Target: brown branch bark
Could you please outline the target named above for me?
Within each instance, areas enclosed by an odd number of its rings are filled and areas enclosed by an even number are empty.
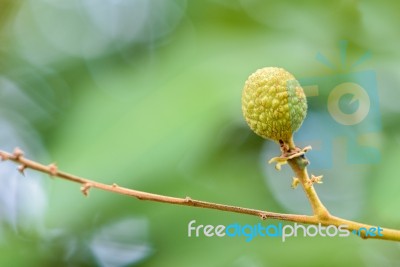
[[[44,165],[24,157],[23,153],[20,149],[16,148],[12,154],[5,151],[0,151],[0,157],[2,161],[10,160],[19,164],[18,170],[22,173],[27,169],[32,169],[46,174],[73,182],[81,184],[81,190],[84,195],[87,196],[91,188],[95,188],[136,198],[140,200],[145,200],[178,205],[218,210],[256,216],[262,219],[273,219],[308,224],[320,224],[324,226],[335,225],[333,226],[347,225],[347,229],[350,231],[356,230],[357,231],[361,228],[369,229],[375,226],[347,220],[337,217],[331,215],[321,202],[313,186],[312,180],[308,176],[306,165],[303,161],[304,157],[296,157],[287,161],[297,176],[309,200],[313,210],[314,215],[310,216],[308,215],[286,214],[272,212],[221,204],[192,199],[190,197],[180,198],[156,194],[130,189],[113,184],[109,185],[84,178],[58,170],[56,164]],[[366,238],[380,239],[396,241],[400,241],[400,231],[386,228],[382,228],[382,236],[377,235],[371,236],[362,235],[361,237]]]

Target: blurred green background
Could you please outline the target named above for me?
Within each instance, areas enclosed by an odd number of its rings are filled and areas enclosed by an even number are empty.
[[[302,1],[210,0],[206,1],[84,0],[59,1],[41,0],[0,0],[0,148],[5,151],[20,146],[29,157],[45,163],[56,162],[60,169],[98,181],[171,196],[186,197],[277,212],[311,212],[301,190],[290,190],[291,176],[290,171],[279,173],[265,162],[279,152],[276,145],[257,136],[249,130],[242,117],[240,98],[244,82],[253,71],[264,66],[282,66],[299,78],[335,75],[349,71],[352,64],[368,51],[373,55],[354,70],[372,70],[376,73],[379,97],[381,129],[371,142],[380,151],[381,159],[373,164],[341,165],[325,170],[312,165],[317,174],[325,174],[325,183],[317,188],[328,208],[336,215],[381,226],[400,229],[398,162],[400,157],[399,88],[400,66],[398,1]],[[257,224],[259,219],[244,215],[140,201],[111,193],[92,189],[88,198],[83,198],[78,185],[29,171],[22,178],[11,163],[0,163],[0,266],[378,266],[400,266],[400,247],[397,243],[373,240],[365,241],[353,236],[347,238],[297,237],[283,242],[278,238],[257,238],[247,243],[243,238],[187,237],[187,223],[193,219],[199,224]],[[347,40],[347,63],[341,66],[339,43]],[[315,58],[319,52],[340,68],[328,68]],[[310,119],[325,107],[322,102],[309,108]],[[310,127],[315,131],[320,131],[317,119]]]

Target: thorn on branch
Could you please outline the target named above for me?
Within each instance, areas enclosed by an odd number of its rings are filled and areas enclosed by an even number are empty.
[[[293,180],[291,186],[292,189],[296,189],[300,182],[300,180],[298,178],[294,177],[293,176]]]
[[[267,219],[267,215],[263,213],[263,214],[260,215],[260,217],[262,220],[266,220]]]
[[[192,199],[188,196],[185,197],[185,202],[190,203],[192,202]]]
[[[92,186],[90,183],[86,183],[82,185],[80,189],[84,196],[87,197],[88,197],[89,193],[89,191]]]
[[[20,173],[24,176],[25,176],[24,170],[25,171],[27,167],[26,165],[19,165],[18,168],[17,168]]]
[[[51,175],[52,177],[57,175],[58,169],[57,165],[55,163],[51,163],[53,164],[48,165],[50,177]]]
[[[22,156],[23,158],[24,152],[18,147],[16,147],[13,152],[13,156],[14,155],[16,160],[19,160]]]
[[[287,164],[287,159],[282,157],[275,157],[271,159],[268,163],[270,164],[272,163],[276,163],[275,168],[276,170],[280,171],[281,169],[281,165]]]
[[[113,183],[112,186],[114,188],[118,187],[119,186],[115,183]]]
[[[323,175],[318,176],[314,176],[312,173],[310,180],[309,179],[309,184],[310,186],[315,183],[320,184],[324,183],[322,181]]]

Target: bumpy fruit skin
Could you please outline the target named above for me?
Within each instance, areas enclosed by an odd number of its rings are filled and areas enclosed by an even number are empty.
[[[282,68],[271,67],[267,67],[258,70],[249,76],[245,84],[242,95],[242,109],[244,117],[249,126],[254,132],[262,137],[274,140],[278,142],[281,140],[285,143],[291,143],[293,133],[299,129],[306,116],[307,110],[307,104],[306,97],[302,88],[294,76]]]

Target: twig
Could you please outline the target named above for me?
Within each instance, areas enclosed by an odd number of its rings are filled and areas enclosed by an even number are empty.
[[[313,181],[309,177],[306,166],[308,165],[308,160],[304,157],[298,157],[288,160],[288,163],[296,175],[304,190],[312,208],[313,214],[322,219],[326,219],[331,216],[327,209],[323,204],[319,198],[313,186]]]
[[[250,215],[256,216],[262,219],[273,219],[308,224],[320,224],[324,226],[334,225],[335,226],[346,225],[349,231],[357,231],[361,228],[369,229],[375,226],[347,220],[337,217],[331,215],[321,202],[312,184],[312,180],[309,177],[306,168],[307,163],[304,157],[297,157],[289,159],[288,162],[298,177],[299,181],[302,185],[312,207],[314,215],[310,216],[306,215],[286,214],[265,211],[240,207],[209,202],[192,199],[189,197],[183,198],[179,198],[150,193],[131,189],[119,186],[115,184],[109,185],[98,182],[60,171],[55,164],[46,165],[24,158],[23,152],[17,147],[12,154],[4,151],[0,151],[0,159],[3,161],[9,160],[20,164],[18,169],[22,174],[27,169],[31,169],[48,174],[53,177],[57,177],[77,183],[81,184],[81,191],[86,197],[89,193],[90,188],[95,188],[136,198],[140,200],[146,200],[171,204],[211,209]],[[396,241],[400,241],[400,231],[381,227],[383,235],[370,235],[366,236],[365,233],[360,233],[362,238],[382,239]]]
[[[145,200],[186,206],[190,206],[232,212],[257,216],[263,219],[277,219],[295,222],[314,223],[314,216],[283,214],[239,207],[214,203],[192,199],[190,197],[180,198],[172,197],[135,190],[119,186],[115,183],[111,185],[105,184],[60,171],[59,171],[54,163],[47,166],[25,158],[18,148],[12,154],[4,151],[0,151],[0,158],[3,160],[10,160],[20,164],[18,168],[20,170],[31,169],[48,174],[53,177],[57,177],[77,183],[81,184],[81,192],[86,196],[88,196],[90,188],[96,188],[136,198],[140,200]]]

